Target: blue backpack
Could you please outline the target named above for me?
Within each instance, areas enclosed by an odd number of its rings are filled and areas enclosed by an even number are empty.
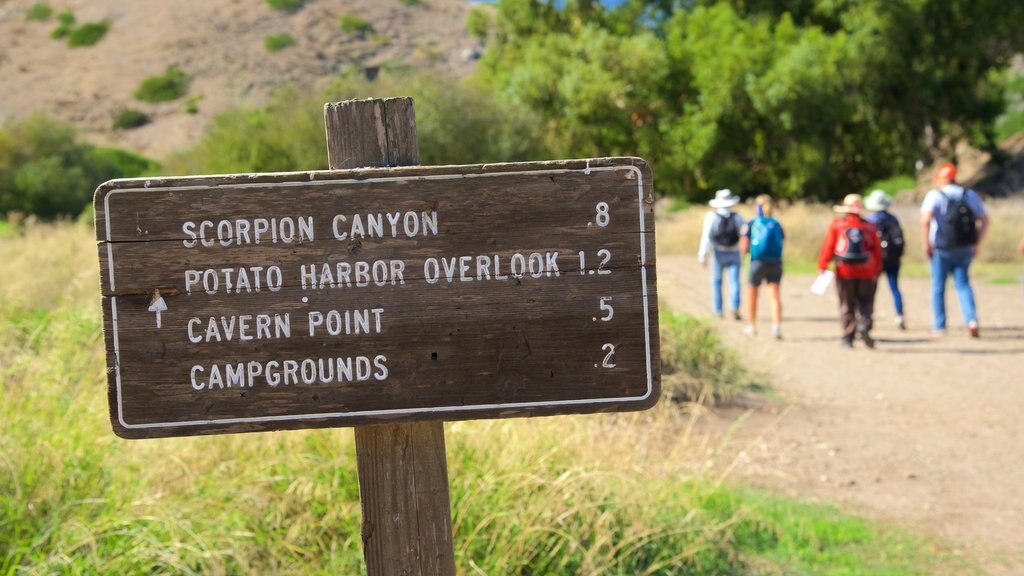
[[[771,262],[781,262],[783,245],[783,234],[781,226],[777,220],[766,216],[757,216],[750,222],[750,252],[752,260]]]

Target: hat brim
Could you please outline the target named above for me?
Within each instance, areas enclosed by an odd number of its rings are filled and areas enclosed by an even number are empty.
[[[833,211],[838,213],[859,214],[863,213],[863,208],[861,207],[841,205],[833,205]]]
[[[891,202],[879,201],[875,202],[869,201],[865,201],[865,209],[875,212],[885,210],[891,206]]]
[[[714,199],[709,202],[709,205],[714,208],[727,208],[732,207],[738,204],[740,200],[738,196],[733,196],[728,198],[722,199]]]

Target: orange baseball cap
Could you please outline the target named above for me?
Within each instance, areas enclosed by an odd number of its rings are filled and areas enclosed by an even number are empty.
[[[957,171],[955,165],[951,163],[945,163],[939,167],[934,177],[935,180],[943,179],[951,181],[955,180]]]

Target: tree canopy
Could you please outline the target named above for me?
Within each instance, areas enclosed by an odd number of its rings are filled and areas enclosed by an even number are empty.
[[[780,196],[827,198],[858,190],[878,179],[912,172],[915,161],[950,155],[951,143],[965,137],[981,148],[994,147],[993,122],[1002,110],[1002,73],[1013,54],[1024,48],[1024,37],[1013,29],[1024,16],[1024,3],[980,0],[631,0],[609,9],[596,0],[499,0],[479,76],[494,93],[526,106],[545,119],[547,145],[559,156],[640,155],[650,160],[656,172],[659,190],[700,200],[722,186],[747,194],[769,192]]]

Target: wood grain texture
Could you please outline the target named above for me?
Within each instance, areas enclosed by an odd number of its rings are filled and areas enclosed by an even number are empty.
[[[361,532],[364,556],[369,576],[404,575],[455,576],[454,551],[443,422],[432,422],[392,424],[355,428],[355,435],[361,506],[363,514]],[[329,167],[336,168],[374,164],[383,159],[386,165],[418,164],[418,148],[413,104],[410,97],[380,101],[351,102],[325,106],[325,124],[328,137]],[[349,146],[356,150],[363,150],[358,141],[359,136],[370,142],[384,141],[386,148],[378,153],[368,148],[358,154],[349,154]],[[345,131],[372,116],[375,130],[353,135]],[[331,143],[335,136],[345,134],[349,137]]]

